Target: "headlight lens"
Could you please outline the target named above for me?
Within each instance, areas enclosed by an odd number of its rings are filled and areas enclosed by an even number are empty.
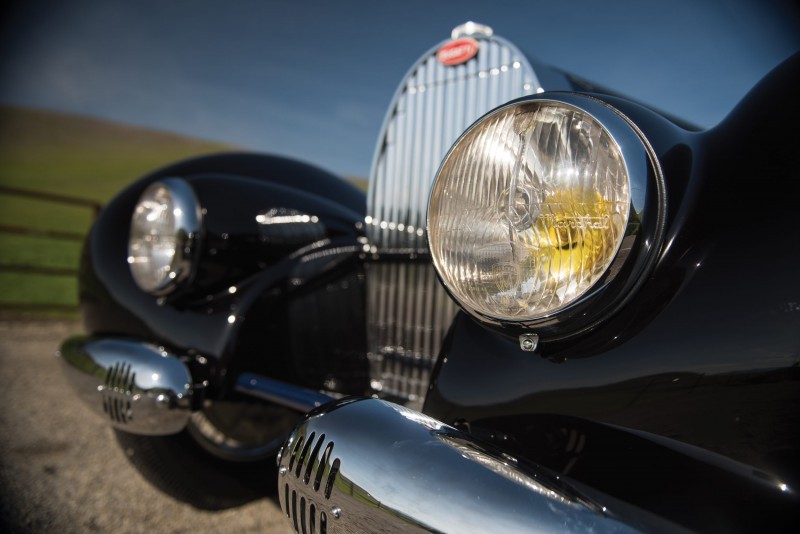
[[[178,178],[169,178],[152,184],[145,190],[135,207],[132,218],[128,251],[128,262],[134,279],[141,289],[154,294],[161,295],[171,292],[192,273],[192,262],[200,227],[200,212],[198,203],[191,187],[185,181]]]
[[[608,130],[592,115],[576,106],[552,100],[528,100],[505,106],[487,115],[458,140],[441,166],[431,194],[429,210],[429,240],[434,262],[444,284],[465,308],[476,315],[502,321],[527,321],[548,316],[572,304],[593,287],[612,265],[626,233],[632,204],[631,182],[622,149]]]

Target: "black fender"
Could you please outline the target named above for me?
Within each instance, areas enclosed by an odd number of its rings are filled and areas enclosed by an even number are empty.
[[[263,320],[264,311],[254,312],[254,307],[264,306],[264,295],[281,296],[312,286],[321,277],[335,277],[337,271],[355,269],[365,208],[365,194],[343,180],[316,167],[287,158],[250,154],[221,154],[192,159],[167,166],[141,178],[115,197],[100,213],[84,243],[79,280],[80,306],[88,334],[137,338],[162,345],[181,355],[194,356],[206,366],[205,378],[223,378],[236,350],[242,350],[241,336],[256,340],[257,336],[242,332],[252,311]],[[135,203],[148,185],[164,177],[182,177],[192,186],[204,213],[198,270],[187,288],[161,298],[142,291],[133,280],[126,262],[130,220]],[[272,208],[290,209],[315,216],[314,231],[291,235],[270,233],[255,218]],[[275,337],[269,341],[275,349],[286,349]],[[266,338],[267,327],[250,322]],[[261,341],[259,351],[266,349]]]
[[[624,112],[648,137],[664,169],[668,202],[665,238],[658,246],[655,266],[637,293],[618,312],[581,337],[557,342],[542,341],[535,353],[521,351],[518,339],[476,323],[462,312],[457,317],[444,344],[424,408],[426,414],[499,441],[520,455],[556,469],[565,467],[556,438],[563,429],[578,428],[595,444],[580,458],[594,467],[571,474],[590,485],[629,479],[644,468],[654,475],[648,488],[629,484],[603,490],[630,502],[654,498],[641,506],[650,510],[660,498],[665,506],[707,514],[691,500],[674,499],[680,483],[692,488],[701,462],[744,466],[772,486],[758,506],[749,506],[734,497],[736,492],[718,472],[702,471],[718,508],[736,509],[739,522],[733,529],[753,527],[766,518],[778,522],[797,509],[796,489],[800,483],[800,283],[797,273],[800,251],[796,224],[800,179],[800,158],[796,146],[799,111],[794,102],[800,67],[800,55],[795,55],[762,81],[721,125],[704,132],[685,131],[641,107],[611,96],[598,96]],[[636,462],[633,441],[598,424],[656,436],[719,455],[716,459],[681,463],[669,472],[658,470],[658,457]],[[750,477],[737,480],[754,491],[764,489]],[[695,522],[693,528],[709,527]]]

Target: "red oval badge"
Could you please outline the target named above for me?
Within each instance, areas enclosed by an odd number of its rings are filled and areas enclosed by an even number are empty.
[[[479,48],[478,42],[472,38],[462,38],[450,42],[442,46],[437,52],[436,57],[439,62],[446,66],[454,66],[462,64],[474,57],[477,53]]]

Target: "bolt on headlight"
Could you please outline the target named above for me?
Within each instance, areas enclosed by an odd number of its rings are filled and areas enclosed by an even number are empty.
[[[612,278],[629,252],[622,244],[637,233],[646,202],[650,164],[642,139],[620,115],[602,103],[575,95],[563,95],[565,101],[536,97],[514,102],[487,114],[461,136],[445,158],[435,180],[429,203],[429,242],[433,260],[442,281],[456,300],[470,313],[493,322],[530,322],[557,314]]]
[[[132,217],[127,259],[134,279],[141,289],[156,295],[163,295],[172,291],[191,274],[200,228],[201,217],[199,204],[191,187],[187,182],[178,178],[167,178],[152,184],[144,191],[134,209]]]

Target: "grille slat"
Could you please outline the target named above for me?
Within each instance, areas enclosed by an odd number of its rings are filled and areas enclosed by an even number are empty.
[[[370,342],[370,361],[373,385],[386,396],[399,397],[418,403],[424,395],[443,337],[457,309],[455,304],[439,285],[434,271],[429,264],[409,264],[375,263],[369,265],[368,281],[376,286],[375,295],[389,294],[389,316],[384,324],[380,317],[370,328],[381,342]]]
[[[378,146],[371,176],[366,221],[368,238],[376,253],[427,254],[426,217],[428,195],[433,178],[447,150],[470,124],[489,110],[514,98],[533,93],[539,86],[535,73],[527,60],[517,48],[502,39],[478,37],[480,50],[477,56],[465,64],[445,68],[435,57],[435,50],[421,58],[400,86],[388,114]],[[367,266],[368,357],[373,388],[384,395],[398,397],[414,405],[421,404],[443,338],[457,308],[435,278],[435,274],[430,264],[388,263],[381,261]]]

